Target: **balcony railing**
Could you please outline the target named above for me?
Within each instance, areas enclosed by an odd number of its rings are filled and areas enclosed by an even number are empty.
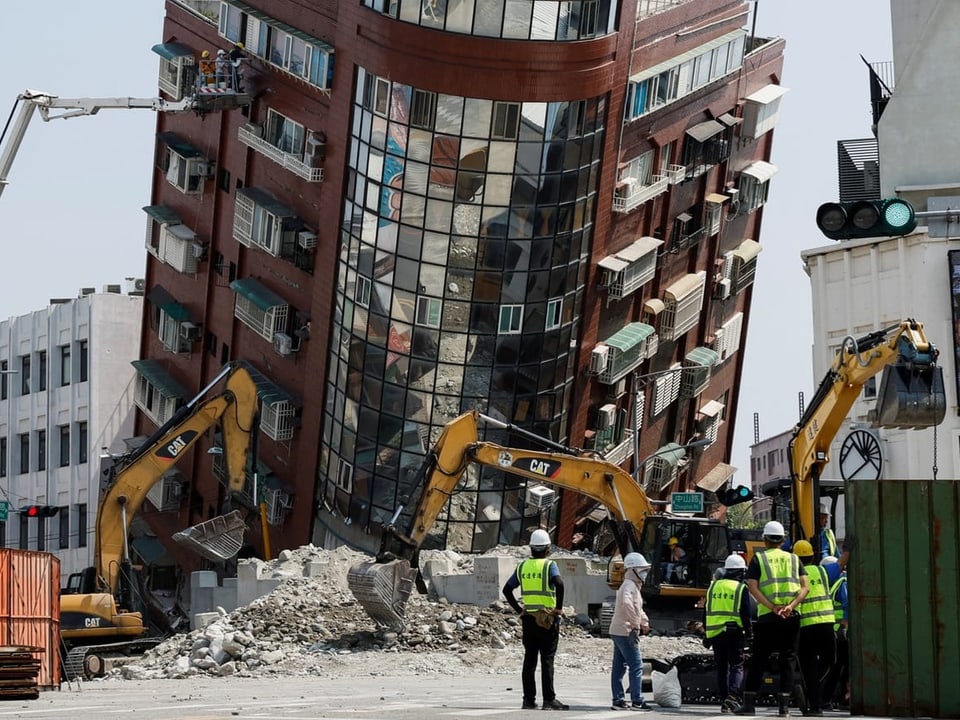
[[[669,184],[667,175],[654,175],[651,184],[647,185],[625,184],[617,188],[614,199],[613,208],[615,212],[627,213],[644,203],[666,191]]]
[[[690,0],[639,0],[637,7],[637,20],[657,14],[688,2]]]
[[[296,175],[310,182],[322,182],[324,178],[324,172],[323,168],[310,167],[297,156],[285,152],[263,139],[250,127],[242,126],[238,134],[238,139],[244,144],[275,162]]]
[[[603,453],[604,459],[616,465],[620,465],[629,457],[633,454],[633,429],[625,429],[623,440],[618,444]]]
[[[668,165],[666,168],[664,173],[667,178],[669,184],[673,185],[682,182],[686,176],[686,166],[682,165]]]

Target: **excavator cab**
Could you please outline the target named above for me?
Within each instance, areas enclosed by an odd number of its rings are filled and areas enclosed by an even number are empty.
[[[640,552],[653,564],[643,588],[644,594],[650,598],[655,606],[676,601],[696,600],[702,597],[716,570],[722,567],[725,559],[732,551],[727,527],[717,520],[691,517],[650,516],[645,521],[641,541]]]

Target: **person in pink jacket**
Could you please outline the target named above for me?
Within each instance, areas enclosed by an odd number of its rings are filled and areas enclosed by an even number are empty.
[[[650,710],[642,696],[642,657],[640,647],[640,636],[650,632],[649,620],[643,609],[641,586],[651,566],[641,553],[631,552],[624,557],[624,579],[617,592],[615,606],[608,633],[614,643],[611,674],[612,710]],[[626,701],[622,682],[625,671],[628,671],[629,687],[631,702]]]

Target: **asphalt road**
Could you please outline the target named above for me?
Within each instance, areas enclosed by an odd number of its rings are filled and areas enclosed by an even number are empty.
[[[102,720],[121,715],[156,720],[209,720],[213,719],[302,720],[321,717],[327,720],[386,720],[469,719],[492,720],[542,717],[542,711],[522,711],[519,672],[516,677],[502,675],[446,676],[370,676],[358,678],[232,678],[143,681],[93,681],[42,692],[36,701],[0,701],[0,718]],[[556,713],[569,720],[641,716],[649,718],[731,718],[720,714],[717,706],[690,706],[636,713],[611,710],[607,673],[557,676],[558,697],[571,706],[570,712]],[[776,717],[776,708],[760,708],[757,716]],[[845,714],[826,713],[839,719]]]

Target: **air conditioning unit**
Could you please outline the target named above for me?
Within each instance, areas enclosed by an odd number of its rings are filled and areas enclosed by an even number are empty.
[[[528,486],[525,495],[525,505],[538,510],[542,510],[550,507],[554,504],[556,497],[556,492],[552,489],[546,486],[538,484],[539,485]]]
[[[622,378],[610,386],[609,395],[612,398],[618,398],[626,393],[626,378]]]
[[[731,280],[728,278],[723,278],[715,285],[715,296],[719,299],[725,299],[729,297],[731,292]]]
[[[300,248],[304,250],[314,250],[318,244],[318,238],[316,233],[304,230],[297,233],[297,241]]]
[[[207,255],[207,244],[199,242],[194,242],[190,244],[194,257],[200,260],[206,259]]]
[[[286,356],[291,354],[292,350],[292,337],[284,333],[275,333],[273,341],[275,350],[279,355]]]
[[[133,284],[134,292],[141,292],[139,293],[145,292],[146,288],[146,283],[144,278],[136,278]]]
[[[589,371],[593,374],[600,374],[605,371],[608,363],[609,351],[609,346],[602,344],[597,344],[593,349],[591,353],[590,366]]]
[[[737,200],[740,192],[738,188],[728,188],[723,192],[733,201]]]
[[[255,136],[259,138],[263,137],[264,130],[262,125],[253,123],[246,123],[244,126],[244,130]]]
[[[179,327],[179,331],[181,339],[192,342],[200,339],[200,332],[201,330],[199,326],[191,322],[182,322]]]
[[[212,177],[215,173],[215,163],[211,161],[203,160],[197,163],[197,174],[203,177]]]
[[[598,430],[604,430],[613,427],[615,423],[617,407],[615,404],[605,404],[599,408],[597,424]]]

